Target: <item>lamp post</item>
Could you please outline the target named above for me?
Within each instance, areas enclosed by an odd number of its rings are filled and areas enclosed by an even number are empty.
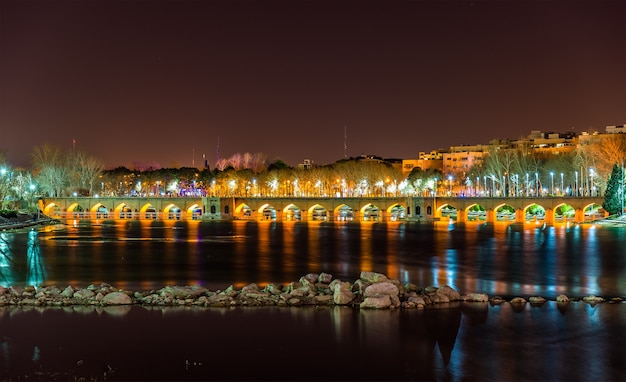
[[[34,203],[33,204],[34,198],[34,192],[36,187],[34,184],[30,184],[29,188],[30,188],[31,195],[30,196],[30,206],[28,207],[32,208]],[[39,209],[37,205],[36,209],[37,213],[37,221],[39,218]]]
[[[538,198],[539,194],[539,185],[538,178],[538,174],[536,171],[535,176],[535,181],[536,195]]]
[[[595,196],[593,195],[594,187],[594,183],[593,179],[594,173],[594,169],[592,168],[590,168],[589,173],[590,182],[589,187],[589,196]]]
[[[449,184],[449,196],[452,196],[452,179],[453,179],[452,175],[450,175],[448,176]]]
[[[564,174],[562,172],[560,173],[561,179],[561,193],[563,196],[564,192],[564,185],[563,178]]]
[[[578,188],[578,171],[575,171],[575,196],[578,196],[579,191]]]
[[[526,191],[525,193],[527,198],[529,195],[529,175],[530,174],[526,173]]]
[[[551,178],[551,194],[554,195],[554,184],[553,180],[554,174],[551,170],[550,174]]]
[[[479,189],[480,183],[479,185],[480,181],[479,183],[480,179],[479,175],[476,179],[476,192],[475,196],[479,196]]]
[[[483,176],[484,182],[484,186],[483,191],[486,195],[487,193],[486,177],[486,176]]]

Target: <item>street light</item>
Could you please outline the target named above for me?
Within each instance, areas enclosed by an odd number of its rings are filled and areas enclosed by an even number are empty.
[[[564,192],[564,185],[563,178],[564,174],[562,172],[560,173],[561,179],[561,193],[563,196]]]
[[[551,194],[555,195],[554,194],[554,184],[553,179],[554,173],[552,172],[550,172],[551,180]]]
[[[539,197],[539,185],[538,178],[538,174],[536,171],[535,176],[535,183],[536,193],[536,197]]]
[[[449,184],[449,196],[452,196],[452,179],[453,179],[452,175],[450,175],[448,176]]]
[[[526,173],[526,197],[530,196],[529,195],[529,175],[530,174]]]
[[[593,168],[590,168],[589,171],[590,184],[589,185],[589,196],[595,196],[591,194],[594,189],[593,182],[594,170]]]
[[[486,180],[486,176],[483,176],[484,180],[484,188],[483,190],[485,194],[485,196],[488,196],[487,189]]]
[[[575,171],[575,188],[576,186],[575,196],[578,196],[579,191],[578,188],[578,171]]]
[[[30,200],[31,198],[30,204],[31,209],[33,206],[34,194],[35,188],[36,188],[34,184],[30,184],[29,189],[30,187],[31,195]],[[37,213],[37,219],[39,219],[39,209],[37,205],[36,209]]]

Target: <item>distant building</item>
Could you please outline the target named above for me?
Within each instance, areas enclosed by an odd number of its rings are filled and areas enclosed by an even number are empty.
[[[623,123],[623,125],[619,125],[607,126],[606,125],[605,130],[607,134],[626,133],[626,127]]]
[[[309,159],[304,159],[303,163],[299,164],[298,163],[298,168],[303,169],[311,169],[312,165],[312,161]]]

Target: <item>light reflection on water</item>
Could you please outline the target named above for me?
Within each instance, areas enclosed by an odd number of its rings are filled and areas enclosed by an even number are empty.
[[[451,224],[445,221],[432,224],[400,222],[379,223],[277,222],[248,222],[81,221],[64,226],[20,233],[1,232],[0,244],[0,285],[65,285],[86,286],[91,283],[106,282],[120,288],[147,290],[173,284],[198,284],[221,290],[230,285],[242,286],[249,283],[289,283],[310,272],[326,272],[345,281],[354,281],[362,271],[376,271],[405,283],[413,283],[420,287],[432,285],[449,285],[463,292],[479,292],[506,297],[538,295],[553,298],[562,293],[575,297],[590,295],[618,296],[622,294],[626,275],[626,254],[622,249],[626,243],[624,228],[584,225],[489,224],[479,223]]]
[[[549,302],[540,306],[503,304],[497,307],[483,303],[452,303],[436,309],[419,310],[362,310],[343,307],[323,308],[208,308],[170,307],[164,308],[79,306],[63,308],[36,308],[0,307],[0,380],[21,380],[34,370],[61,373],[71,371],[72,375],[57,375],[57,379],[92,378],[99,375],[110,366],[117,373],[108,379],[133,380],[389,380],[564,381],[620,381],[626,379],[626,367],[623,362],[623,344],[626,339],[626,304],[608,304],[592,305],[580,302],[565,304]]]

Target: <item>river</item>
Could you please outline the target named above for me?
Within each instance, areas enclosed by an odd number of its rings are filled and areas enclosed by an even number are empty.
[[[153,309],[140,307],[0,308],[0,380],[72,375],[95,379],[122,380],[447,380],[484,381],[521,380],[626,380],[626,369],[621,354],[626,338],[626,304],[620,302],[595,304],[575,302],[564,305],[551,301],[540,306],[503,304],[453,303],[422,311],[363,311],[347,308],[175,308]],[[344,281],[356,281],[361,271],[374,271],[416,286],[449,285],[463,293],[478,292],[507,297],[543,296],[552,300],[561,293],[576,298],[594,294],[608,299],[624,295],[626,287],[626,228],[594,225],[563,224],[551,226],[524,224],[369,222],[258,222],[68,221],[63,225],[17,233],[0,232],[0,285],[34,285],[83,286],[103,281],[122,289],[149,290],[168,285],[200,284],[212,290],[249,284],[289,283],[310,272],[326,272]]]

